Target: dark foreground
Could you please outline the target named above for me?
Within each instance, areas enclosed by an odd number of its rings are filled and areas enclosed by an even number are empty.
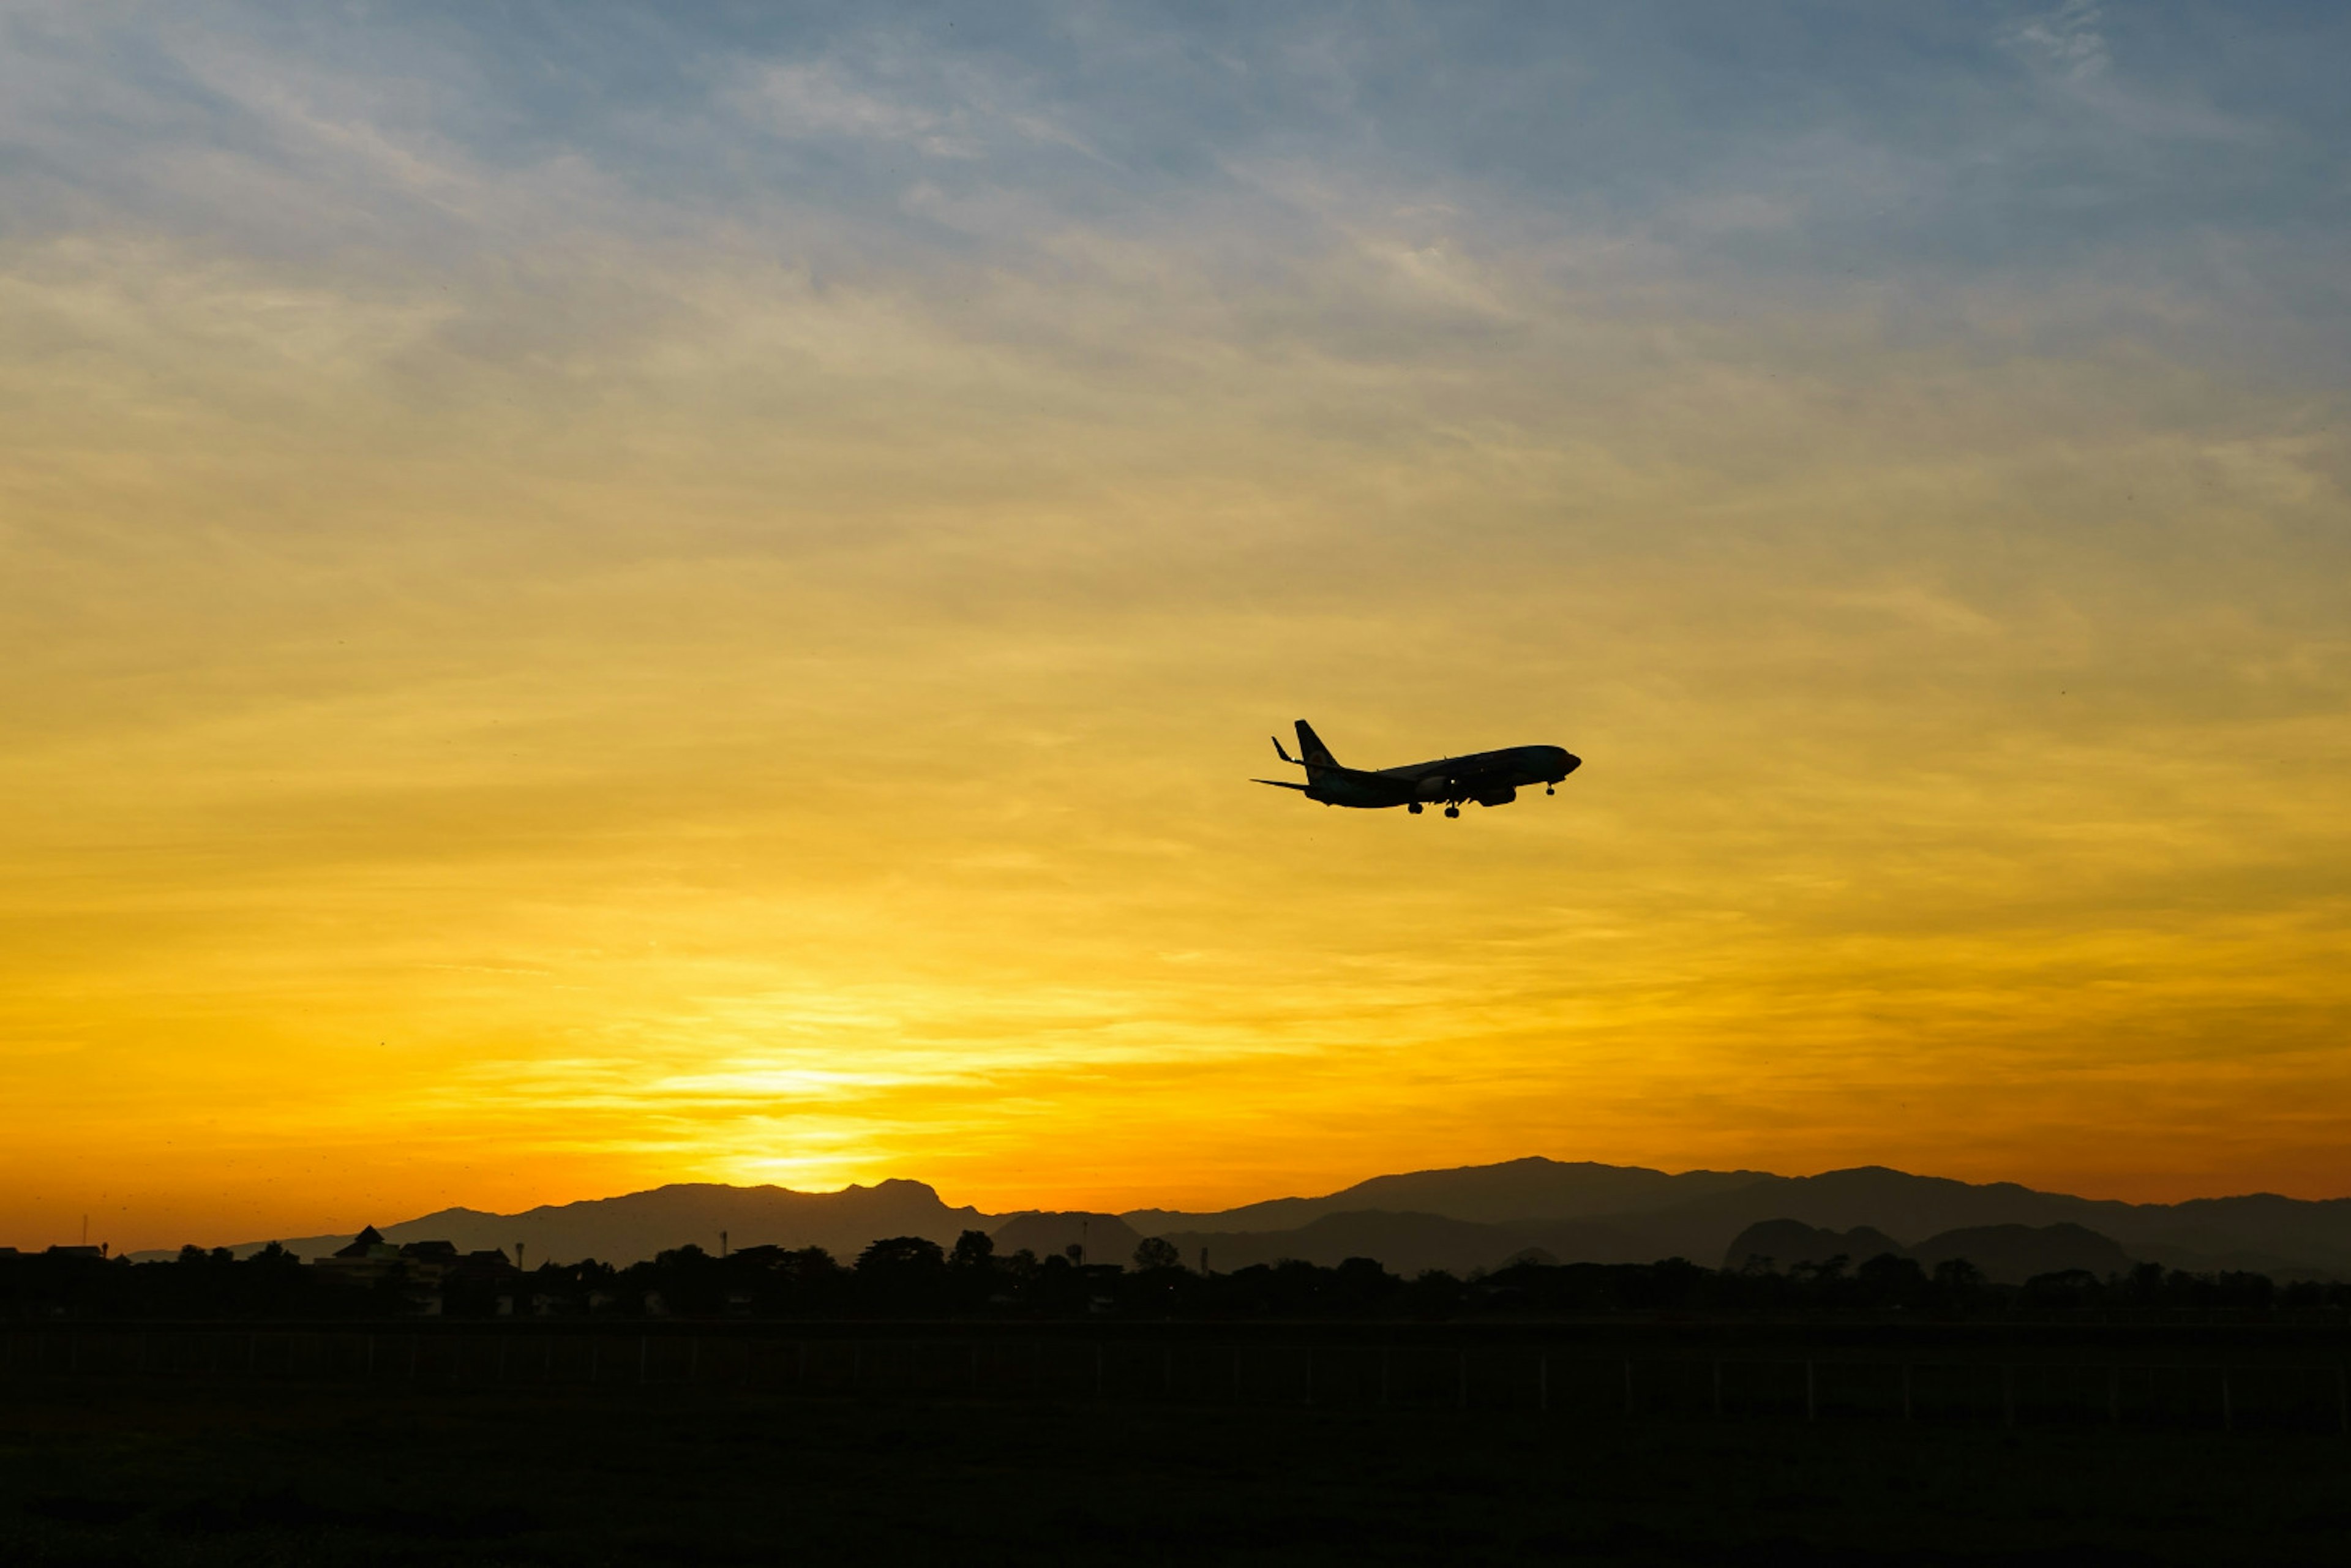
[[[2351,1552],[2351,1441],[2304,1432],[1683,1418],[1571,1420],[1529,1412],[1229,1407],[726,1393],[709,1388],[433,1390],[319,1384],[209,1385],[51,1381],[0,1388],[0,1560],[11,1563],[2343,1563]]]

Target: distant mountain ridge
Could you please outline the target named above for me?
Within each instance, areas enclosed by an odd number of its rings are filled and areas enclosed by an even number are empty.
[[[769,1186],[745,1187],[716,1184],[678,1184],[618,1197],[541,1207],[508,1216],[457,1207],[378,1228],[394,1244],[430,1239],[448,1239],[461,1250],[524,1248],[526,1263],[596,1260],[626,1265],[690,1242],[715,1252],[724,1244],[735,1249],[760,1245],[820,1246],[849,1259],[879,1238],[917,1234],[948,1245],[966,1228],[989,1228],[992,1218],[971,1207],[949,1207],[926,1183],[891,1178],[870,1186],[853,1186],[835,1193],[812,1193]],[[328,1255],[352,1239],[349,1234],[290,1239],[282,1243],[305,1260]],[[262,1243],[247,1243],[236,1249],[250,1252]]]
[[[1235,1232],[1287,1230],[1302,1227],[1328,1215],[1366,1211],[1438,1213],[1447,1218],[1492,1224],[1636,1214],[1782,1178],[1762,1172],[1696,1170],[1675,1175],[1654,1169],[1529,1156],[1495,1165],[1433,1170],[1374,1177],[1325,1197],[1279,1198],[1209,1214],[1155,1209],[1129,1211],[1122,1217],[1141,1229],[1204,1229]]]
[[[1734,1239],[1721,1260],[1724,1269],[1737,1271],[1753,1264],[1767,1264],[1783,1270],[1801,1264],[1820,1264],[1841,1259],[1855,1268],[1880,1256],[1909,1257],[1928,1270],[1948,1260],[1964,1259],[1996,1283],[2021,1284],[2036,1276],[2079,1270],[2100,1279],[2126,1271],[2137,1261],[2112,1239],[2069,1221],[2041,1227],[2014,1224],[1971,1227],[1942,1232],[1908,1248],[1876,1228],[1865,1227],[1844,1232],[1814,1228],[1795,1220],[1781,1219],[1754,1224]]]
[[[997,1215],[947,1204],[925,1183],[895,1179],[830,1193],[691,1183],[499,1216],[459,1207],[380,1228],[390,1240],[447,1239],[466,1249],[523,1245],[528,1262],[595,1259],[624,1265],[688,1241],[716,1251],[724,1231],[729,1245],[821,1246],[846,1259],[881,1237],[917,1234],[948,1245],[966,1228],[989,1230],[1004,1252],[1025,1247],[1041,1255],[1082,1241],[1091,1261],[1124,1262],[1141,1237],[1165,1236],[1195,1267],[1203,1248],[1217,1270],[1290,1258],[1334,1263],[1348,1256],[1373,1256],[1394,1270],[1491,1269],[1531,1247],[1563,1261],[1646,1262],[1675,1255],[1703,1262],[1719,1260],[1746,1229],[1781,1219],[1831,1232],[1869,1227],[1910,1249],[1949,1232],[2001,1227],[2077,1226],[2116,1244],[2128,1258],[2183,1268],[2351,1278],[2351,1199],[2301,1200],[2264,1194],[2155,1205],[2090,1199],[2005,1183],[1974,1184],[1869,1166],[1797,1178],[1754,1171],[1667,1171],[1531,1157],[1499,1164],[1382,1176],[1322,1197],[1280,1198],[1212,1213],[1140,1208],[1121,1215],[1031,1211]],[[286,1244],[305,1257],[325,1255],[349,1238],[298,1238]]]

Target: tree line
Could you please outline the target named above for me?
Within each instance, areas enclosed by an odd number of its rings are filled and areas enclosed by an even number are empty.
[[[691,1244],[623,1268],[590,1260],[517,1270],[496,1254],[476,1254],[456,1268],[405,1258],[362,1284],[309,1267],[275,1243],[246,1258],[188,1247],[174,1260],[135,1263],[53,1253],[0,1257],[0,1312],[13,1318],[322,1319],[417,1315],[862,1319],[1113,1318],[1146,1319],[1373,1318],[1440,1320],[1512,1314],[1896,1314],[1954,1319],[2189,1311],[2351,1312],[2351,1284],[2316,1281],[2281,1284],[2260,1273],[2191,1274],[2149,1263],[2105,1279],[2077,1270],[1996,1285],[1965,1260],[1946,1260],[1930,1271],[1901,1256],[1718,1270],[1675,1258],[1646,1265],[1524,1262],[1462,1276],[1431,1270],[1408,1280],[1365,1258],[1331,1266],[1292,1260],[1208,1274],[1186,1268],[1165,1240],[1145,1240],[1130,1265],[1086,1263],[1081,1254],[998,1253],[987,1233],[967,1229],[951,1248],[917,1236],[878,1239],[847,1262],[820,1248],[748,1247],[720,1257]]]

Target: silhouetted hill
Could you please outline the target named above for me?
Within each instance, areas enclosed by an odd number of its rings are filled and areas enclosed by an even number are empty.
[[[1416,1267],[1492,1268],[1529,1245],[1570,1261],[1646,1262],[1667,1257],[1716,1260],[1750,1226],[1781,1218],[1839,1234],[1866,1227],[1899,1243],[1984,1227],[2074,1225],[2118,1241],[2131,1256],[2197,1270],[2238,1268],[2289,1275],[2314,1272],[2351,1278],[2351,1200],[2303,1201],[2268,1195],[2143,1206],[2045,1193],[2012,1183],[1974,1184],[1869,1166],[1793,1178],[1756,1172],[1664,1172],[1533,1158],[1482,1166],[1379,1177],[1322,1197],[1280,1199],[1213,1214],[1138,1209],[1124,1216],[1142,1231],[1176,1239],[1189,1262],[1204,1242],[1217,1260],[1322,1260],[1335,1244],[1330,1232],[1306,1233],[1314,1223],[1335,1214],[1352,1214],[1349,1247],[1401,1269],[1399,1259],[1435,1260]],[[1432,1218],[1489,1226],[1492,1235],[1454,1230],[1440,1243],[1426,1227]],[[1363,1217],[1384,1212],[1395,1225]]]
[[[1653,1242],[1639,1231],[1637,1215],[1615,1223],[1588,1220],[1542,1223],[1539,1225],[1510,1228],[1520,1238],[1522,1245],[1534,1246],[1562,1262],[1650,1263],[1676,1254],[1657,1250]]]
[[[1449,1168],[1374,1177],[1325,1197],[1279,1198],[1223,1211],[1199,1213],[1155,1209],[1130,1211],[1123,1218],[1147,1235],[1177,1230],[1227,1233],[1294,1230],[1327,1215],[1372,1211],[1433,1215],[1489,1224],[1621,1216],[1638,1213],[1762,1181],[1782,1180],[1764,1173],[1694,1171],[1674,1175],[1644,1167],[1625,1167],[1532,1156],[1489,1166]]]
[[[2127,1271],[2136,1261],[2115,1240],[2076,1224],[2063,1223],[2043,1227],[2005,1225],[1969,1228],[1941,1233],[1918,1243],[1910,1252],[1928,1270],[1949,1258],[1965,1258],[1996,1283],[2021,1283],[2034,1276],[2080,1269],[2100,1279]]]
[[[2297,1200],[2273,1194],[2256,1194],[2231,1197],[2192,1199],[2168,1206],[2121,1206],[2133,1211],[2126,1223],[2103,1227],[2149,1260],[2171,1264],[2177,1255],[2213,1260],[2213,1266],[2273,1271],[2288,1262],[2327,1270],[2351,1279],[2351,1199]]]
[[[1083,1245],[1087,1262],[1127,1266],[1143,1237],[1119,1216],[1081,1211],[1051,1212],[1032,1210],[998,1218],[991,1232],[999,1256],[1027,1249],[1040,1258],[1062,1253],[1072,1244]]]
[[[2226,1269],[2351,1278],[2351,1198],[2305,1202],[2266,1194],[2146,1206],[2041,1192],[2011,1183],[1978,1185],[1871,1166],[1792,1178],[1750,1171],[1679,1173],[1531,1158],[1489,1166],[1377,1177],[1323,1197],[1283,1198],[1209,1215],[1145,1208],[1123,1215],[990,1215],[946,1206],[923,1183],[895,1180],[825,1194],[694,1184],[501,1216],[460,1207],[381,1228],[391,1240],[448,1239],[467,1249],[526,1243],[531,1261],[632,1261],[690,1241],[715,1251],[723,1229],[736,1245],[821,1245],[847,1260],[879,1237],[914,1233],[949,1245],[962,1228],[991,1229],[1001,1250],[1061,1251],[1083,1219],[1092,1260],[1126,1263],[1139,1235],[1168,1235],[1192,1264],[1203,1244],[1219,1270],[1249,1261],[1372,1256],[1395,1270],[1493,1268],[1531,1245],[1565,1261],[1648,1262],[1669,1257],[1718,1260],[1748,1228],[1776,1219],[1841,1233],[1866,1226],[1912,1248],[1950,1231],[1993,1227],[2077,1226],[2116,1242],[2128,1256],[2196,1271]],[[327,1254],[349,1239],[341,1234],[288,1241],[304,1257]]]
[[[1820,1264],[1843,1256],[1853,1269],[1886,1253],[1913,1259],[1928,1270],[1950,1259],[1965,1259],[1995,1282],[2017,1285],[2037,1275],[2081,1269],[2100,1279],[2127,1271],[2137,1260],[2109,1238],[2069,1222],[2043,1227],[2011,1224],[1963,1228],[1941,1232],[1910,1247],[1869,1226],[1841,1232],[1810,1226],[1799,1220],[1780,1218],[1751,1225],[1733,1240],[1723,1255],[1722,1267],[1735,1271],[1762,1260],[1782,1272],[1801,1264]]]
[[[1332,1267],[1351,1257],[1374,1258],[1392,1271],[1410,1276],[1435,1268],[1458,1273],[1497,1267],[1510,1254],[1530,1244],[1526,1235],[1516,1229],[1432,1215],[1370,1211],[1322,1216],[1303,1227],[1278,1231],[1161,1231],[1176,1246],[1186,1267],[1197,1268],[1204,1248],[1210,1269],[1221,1272],[1292,1259]]]
[[[394,1244],[428,1239],[448,1239],[461,1250],[527,1247],[527,1262],[575,1261],[587,1258],[622,1265],[653,1258],[660,1251],[692,1243],[717,1252],[722,1230],[734,1249],[765,1244],[824,1247],[847,1261],[872,1241],[888,1236],[920,1235],[950,1246],[964,1228],[987,1228],[987,1218],[971,1207],[949,1208],[925,1183],[894,1179],[832,1193],[808,1193],[770,1186],[747,1187],[712,1184],[678,1184],[631,1194],[503,1215],[457,1207],[378,1228]],[[290,1239],[284,1244],[306,1259],[328,1255],[351,1239],[349,1234]]]
[[[1837,1231],[1813,1227],[1798,1220],[1782,1218],[1761,1222],[1743,1230],[1723,1253],[1722,1268],[1738,1272],[1752,1265],[1785,1272],[1800,1265],[1818,1265],[1841,1257],[1856,1266],[1882,1254],[1910,1255],[1901,1243],[1874,1228],[1861,1227],[1849,1231]]]
[[[2270,1195],[2195,1200],[2181,1205],[2138,1205],[2041,1192],[2011,1183],[1978,1185],[1870,1166],[1794,1178],[1769,1176],[1736,1190],[1709,1193],[1646,1214],[1636,1229],[1642,1239],[1663,1256],[1719,1257],[1747,1227],[1782,1218],[1835,1231],[1867,1225],[1903,1240],[1978,1227],[2075,1225],[2112,1239],[2135,1256],[2186,1268],[2216,1269],[2226,1254],[2257,1252],[2268,1260],[2258,1267],[2286,1272],[2314,1270],[2351,1277],[2351,1200],[2292,1200]]]

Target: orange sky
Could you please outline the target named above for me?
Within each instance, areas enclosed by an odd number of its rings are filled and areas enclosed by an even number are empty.
[[[980,1207],[1211,1207],[1517,1155],[1801,1173],[1861,1163],[2125,1197],[2350,1191],[2351,587],[2339,309],[2342,197],[2239,201],[2308,141],[2292,86],[2195,77],[2065,14],[1901,53],[1928,110],[1843,98],[1795,122],[1706,86],[1704,63],[1620,37],[1532,39],[1489,92],[1558,139],[1614,127],[1636,153],[1624,180],[1499,155],[1382,65],[1414,41],[1293,32],[1212,41],[1241,65],[1170,84],[1163,19],[1102,37],[848,34],[561,41],[608,90],[550,110],[491,37],[455,22],[378,39],[222,5],[156,27],[152,57],[69,8],[10,23],[0,310],[0,1244],[223,1242],[705,1179],[824,1187],[906,1175]],[[1325,810],[1246,780],[1281,773],[1264,737],[1303,715],[1350,764],[1539,741],[1587,759],[1557,797],[1442,819]],[[1560,99],[1542,62],[1605,76],[1609,49],[1690,97]],[[1791,31],[1792,67],[1825,89],[1854,70]],[[1464,102],[1504,66],[1460,43]],[[677,68],[656,89],[624,70],[643,49]]]

